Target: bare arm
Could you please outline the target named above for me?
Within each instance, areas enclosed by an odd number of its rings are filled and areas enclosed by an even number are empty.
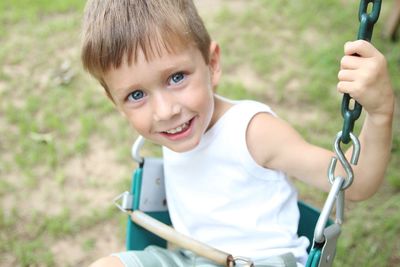
[[[394,96],[388,73],[386,60],[383,55],[368,42],[359,40],[358,41],[346,43],[344,49],[345,56],[341,59],[341,69],[338,75],[339,80],[338,87],[338,91],[344,93],[348,93],[356,100],[363,105],[367,114],[359,139],[361,143],[361,152],[359,163],[354,168],[355,177],[354,184],[347,192],[354,200],[361,200],[370,197],[376,192],[383,179],[390,157],[392,134],[392,125],[394,109]],[[351,149],[347,153],[348,158],[351,153]],[[356,52],[360,57],[353,56]]]
[[[301,180],[324,191],[329,191],[331,186],[327,176],[327,172],[331,159],[335,155],[333,152],[308,143],[287,123],[266,113],[260,113],[254,117],[249,126],[247,133],[247,142],[249,150],[251,154],[257,163],[264,167],[283,171],[289,175]],[[362,200],[368,198],[376,192],[383,179],[386,168],[390,157],[391,135],[391,130],[390,123],[385,123],[379,128],[367,118],[360,136],[361,152],[357,166],[353,166],[354,174],[354,179],[353,183],[346,191],[346,198],[353,200]],[[339,162],[336,168],[336,175],[346,176],[345,172]],[[346,152],[348,159],[351,155],[351,150]]]
[[[249,125],[247,132],[247,142],[250,153],[258,164],[267,168],[284,171],[288,175],[295,177],[309,184],[317,187],[325,191],[329,191],[330,185],[327,176],[327,171],[328,165],[334,153],[319,147],[310,144],[305,141],[289,124],[282,120],[265,113],[260,113],[255,116]]]
[[[378,189],[383,179],[390,157],[394,103],[393,91],[391,87],[384,57],[370,44],[364,41],[358,41],[345,44],[345,55],[342,60],[339,75],[338,91],[349,94],[365,107],[367,114],[359,139],[361,144],[361,150],[358,163],[354,168],[354,181],[352,185],[346,192],[346,198],[353,200],[363,200],[373,195]],[[265,167],[282,170],[288,174],[326,191],[331,187],[327,177],[327,171],[333,152],[307,143],[293,128],[283,121],[268,114],[257,114],[250,123],[247,133],[247,142],[249,150],[256,162]],[[335,174],[346,177],[345,172],[338,162]],[[351,155],[352,147],[346,153],[348,160]],[[356,52],[360,57],[353,56]]]
[[[354,174],[354,180],[353,185],[345,192],[351,200],[362,200],[371,197],[378,189],[384,178],[385,172],[390,159],[392,132],[392,118],[390,117],[379,122],[375,122],[367,115],[362,131],[359,137],[361,145],[361,151],[359,160],[357,165],[353,166]],[[349,149],[346,154],[347,158],[350,158],[351,150]]]

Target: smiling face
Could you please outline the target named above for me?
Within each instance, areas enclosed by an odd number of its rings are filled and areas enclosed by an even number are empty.
[[[206,130],[217,120],[214,103],[214,90],[219,80],[220,75],[219,60],[219,46],[213,42],[210,47],[210,61],[207,65],[199,50],[192,46],[177,53],[162,52],[161,55],[146,60],[143,52],[139,50],[135,62],[128,64],[126,60],[119,68],[110,70],[104,75],[103,79],[109,90],[109,94],[116,106],[132,125],[143,137],[177,152],[189,151],[197,146]]]

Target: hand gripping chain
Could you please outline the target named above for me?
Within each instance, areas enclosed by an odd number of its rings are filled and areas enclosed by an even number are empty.
[[[328,170],[328,177],[332,186],[315,228],[313,247],[311,251],[307,262],[306,267],[328,267],[332,266],[336,248],[336,243],[341,230],[339,226],[343,223],[344,215],[344,191],[352,184],[354,176],[352,166],[357,164],[360,153],[360,143],[357,137],[353,134],[354,124],[361,114],[362,106],[348,94],[344,94],[342,102],[341,113],[344,119],[343,127],[342,131],[338,132],[333,145],[336,156],[332,158]],[[370,41],[372,36],[373,27],[378,19],[381,7],[381,0],[361,0],[358,17],[359,17],[360,25],[358,35],[358,39]],[[350,163],[346,158],[341,147],[341,143],[347,144],[351,141],[353,144]],[[346,173],[346,177],[339,176],[335,176],[335,172],[336,164],[338,159]],[[326,227],[329,217],[333,209],[336,202],[336,219],[334,224]],[[354,108],[349,108],[354,101]]]

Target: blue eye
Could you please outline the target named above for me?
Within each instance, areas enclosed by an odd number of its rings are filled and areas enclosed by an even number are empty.
[[[138,101],[144,97],[145,95],[145,93],[141,90],[135,90],[135,91],[129,94],[128,97],[128,101],[132,101],[134,102]]]
[[[185,78],[185,74],[181,72],[177,72],[179,73],[176,73],[172,75],[171,74],[170,80],[169,80],[171,84],[178,84]]]

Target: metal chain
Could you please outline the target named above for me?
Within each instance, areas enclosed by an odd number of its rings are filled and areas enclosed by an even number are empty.
[[[343,222],[344,216],[344,191],[353,183],[353,170],[351,165],[356,165],[360,154],[360,143],[357,137],[352,133],[355,121],[360,117],[362,107],[359,103],[355,101],[353,109],[350,108],[352,97],[348,94],[344,94],[342,104],[342,115],[344,119],[343,130],[337,133],[334,143],[334,150],[337,157],[332,157],[328,171],[328,178],[332,186],[317,222],[314,233],[314,244],[307,262],[306,266],[331,266],[332,264],[335,251],[336,240],[340,232],[340,226]],[[359,17],[360,25],[358,35],[358,39],[362,39],[367,41],[371,41],[373,27],[379,16],[381,5],[381,0],[360,0]],[[352,155],[349,163],[341,147],[341,143],[347,144],[351,141],[353,145]],[[347,177],[335,176],[335,170],[337,161],[339,161],[345,171]],[[333,208],[336,201],[336,219],[333,225],[326,227],[326,226]],[[368,13],[369,3],[374,3],[370,9],[372,11]]]
[[[337,209],[339,209],[339,216],[337,216],[337,221],[341,222],[343,218],[343,204],[344,206],[343,196],[344,190],[348,188],[353,182],[353,170],[351,165],[356,165],[357,163],[360,152],[360,143],[357,137],[353,133],[354,123],[360,117],[362,106],[356,100],[353,109],[349,108],[352,97],[348,94],[344,94],[342,104],[342,115],[344,119],[343,130],[337,133],[334,143],[334,149],[336,156],[332,158],[328,171],[328,177],[332,185],[339,179],[344,179],[341,185],[341,191],[342,197],[337,196],[336,200],[337,202]],[[371,40],[373,28],[374,25],[378,19],[381,7],[381,0],[360,0],[359,17],[360,25],[358,35],[358,39],[362,39],[367,41]],[[341,143],[348,144],[351,140],[353,147],[352,155],[350,163],[346,158],[341,147]],[[347,177],[335,176],[335,172],[336,164],[338,159],[344,169]],[[372,4],[371,12],[368,13],[368,7],[371,2]]]
[[[372,37],[373,28],[378,19],[381,7],[381,0],[362,0],[360,4],[359,13],[358,15],[360,23],[357,39],[362,40],[370,41]],[[341,112],[344,119],[341,141],[346,144],[347,144],[351,141],[350,134],[353,130],[355,121],[359,118],[362,110],[362,106],[355,100],[353,109],[350,108],[351,102],[352,97],[347,93],[343,95]],[[371,2],[372,4],[372,8],[370,13],[368,13],[368,7]]]
[[[348,94],[344,94],[343,96],[341,112],[344,119],[343,128],[337,135],[334,144],[334,148],[336,155],[332,160],[328,170],[328,175],[329,179],[332,184],[336,177],[334,176],[337,159],[339,160],[346,173],[347,176],[342,188],[343,190],[347,188],[351,185],[353,178],[353,171],[349,162],[345,157],[340,145],[342,143],[347,144],[351,141],[353,144],[353,152],[351,162],[353,165],[357,164],[358,157],[360,152],[360,146],[358,138],[352,133],[355,122],[360,117],[362,106],[358,102],[353,99],[354,103],[353,110],[350,107],[352,97]],[[372,36],[373,27],[378,19],[381,7],[381,0],[361,0],[358,16],[360,23],[358,34],[358,39],[370,41]],[[371,11],[368,13],[368,6],[372,3]]]

